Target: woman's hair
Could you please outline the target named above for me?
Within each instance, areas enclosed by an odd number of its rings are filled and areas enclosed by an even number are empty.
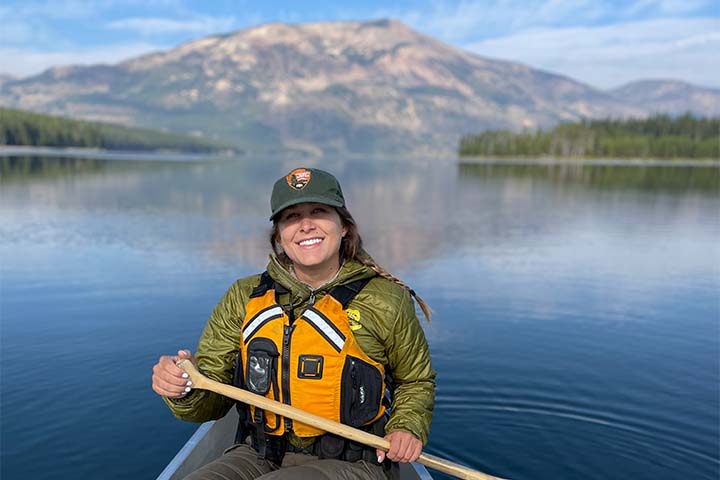
[[[353,259],[374,270],[378,275],[391,281],[399,285],[408,291],[418,304],[427,320],[431,321],[431,310],[424,300],[409,286],[401,280],[385,270],[385,269],[376,263],[374,259],[363,250],[362,245],[362,240],[359,234],[356,222],[346,207],[333,207],[339,215],[342,223],[346,230],[346,234],[342,239],[340,247],[340,259],[341,263],[347,260]],[[274,218],[269,240],[273,251],[281,263],[287,266],[291,265],[291,261],[280,246],[278,226],[278,222],[279,214]]]

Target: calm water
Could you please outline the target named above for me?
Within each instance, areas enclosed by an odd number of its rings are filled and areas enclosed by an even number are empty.
[[[434,322],[425,326],[438,376],[437,404],[428,451],[489,473],[513,479],[717,479],[719,474],[720,242],[720,168],[700,168],[459,166],[445,162],[362,161],[331,163],[315,161],[338,174],[371,254],[418,290],[434,309]],[[0,296],[2,372],[1,477],[5,479],[80,478],[155,478],[197,426],[175,420],[150,388],[150,370],[158,355],[186,347],[193,348],[210,310],[234,279],[260,270],[265,264],[269,189],[274,179],[297,164],[266,159],[203,163],[38,159],[0,160]]]

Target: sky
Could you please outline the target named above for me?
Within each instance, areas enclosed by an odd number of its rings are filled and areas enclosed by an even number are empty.
[[[20,77],[37,74],[54,65],[113,63],[148,52],[171,49],[183,42],[213,34],[225,33],[271,22],[297,23],[390,18],[400,20],[416,30],[459,48],[483,56],[521,62],[536,68],[568,76],[597,88],[612,88],[628,82],[646,78],[677,79],[700,85],[720,88],[720,0],[622,0],[604,1],[582,0],[488,0],[346,1],[334,3],[325,1],[135,0],[0,0],[0,73]]]

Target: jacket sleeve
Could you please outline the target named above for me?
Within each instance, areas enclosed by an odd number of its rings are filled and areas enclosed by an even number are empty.
[[[390,418],[385,429],[387,433],[398,430],[409,431],[425,444],[427,443],[434,404],[435,374],[431,364],[428,344],[416,314],[413,301],[409,294],[405,289],[397,317],[391,329],[386,345],[390,370],[395,383],[395,387]]]
[[[244,317],[245,305],[240,282],[236,282],[226,293],[214,309],[201,335],[195,356],[200,371],[209,378],[222,383],[232,384],[235,360],[239,352],[241,324]],[[201,422],[222,418],[233,405],[234,401],[228,398],[206,390],[193,390],[186,397],[179,399],[163,398],[174,415],[179,419],[195,422]]]

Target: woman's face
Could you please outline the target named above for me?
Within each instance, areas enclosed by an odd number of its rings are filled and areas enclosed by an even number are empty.
[[[307,274],[315,276],[326,274],[330,276],[334,275],[339,267],[339,253],[341,241],[346,231],[336,210],[329,206],[318,203],[302,203],[287,208],[280,213],[278,219],[278,233],[281,247],[293,263],[297,276],[302,280],[301,276]]]

